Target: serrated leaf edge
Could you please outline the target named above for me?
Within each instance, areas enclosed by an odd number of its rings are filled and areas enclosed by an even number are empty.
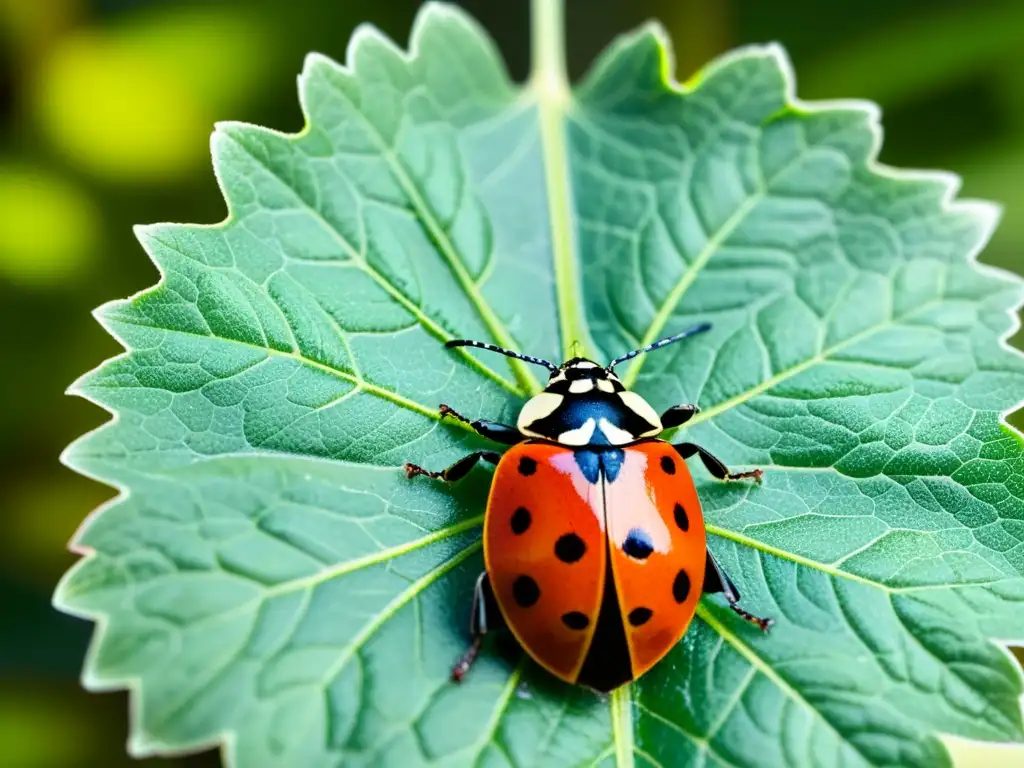
[[[680,95],[692,93],[709,74],[745,59],[767,57],[772,59],[780,71],[785,88],[784,100],[787,107],[807,114],[835,110],[861,112],[873,141],[865,159],[865,168],[870,173],[897,181],[931,181],[940,183],[944,190],[940,206],[943,213],[959,211],[971,214],[982,228],[976,244],[966,256],[967,263],[980,273],[990,275],[1018,288],[1018,311],[1024,302],[1024,281],[1012,272],[980,263],[977,258],[990,240],[1002,213],[1001,205],[983,200],[955,200],[963,182],[957,174],[945,171],[898,169],[881,163],[878,159],[883,139],[880,107],[873,102],[859,99],[842,99],[805,101],[796,96],[796,75],[791,61],[780,43],[742,46],[714,59],[684,83],[676,79],[674,50],[668,33],[660,23],[651,21],[635,30],[617,37],[582,78],[580,89],[585,89],[614,58],[617,51],[644,35],[655,37],[661,57],[661,80],[666,87]],[[752,195],[714,234],[673,289],[638,346],[649,344],[659,338],[667,321],[701,271],[725,239],[742,221],[758,198]],[[632,701],[631,682],[610,698],[616,768],[633,768],[635,753],[654,764],[659,765],[650,755],[642,754],[633,741],[633,710],[641,705],[623,706],[623,701]],[[693,426],[746,401],[818,362],[830,353],[852,342],[848,340],[800,365],[795,366],[743,393],[697,414],[687,426]],[[1021,324],[1017,311],[1011,308],[1006,311],[1012,322],[999,340],[999,345],[1010,355],[1024,357],[1024,353],[1010,346],[1008,341],[1019,329]],[[772,671],[770,678],[786,694],[805,704],[836,733],[834,726]],[[1008,423],[1007,416],[1024,405],[1023,398],[1001,413],[1000,424],[1023,446],[1024,434]],[[638,356],[623,377],[623,384],[629,389],[635,382],[647,356]],[[708,532],[736,540],[731,532],[709,525]],[[1002,652],[1011,656],[1008,642],[989,638]],[[1024,670],[1016,663],[1018,689],[1024,690]],[[703,620],[713,619],[701,602],[697,614]],[[802,564],[821,570],[821,565],[802,557]],[[718,622],[708,624],[725,637]],[[839,734],[841,742],[856,750],[854,745]],[[762,669],[763,664],[758,657],[757,669]],[[753,546],[750,540],[740,542]]]
[[[582,81],[589,79],[610,59],[614,49],[637,35],[650,34],[657,38],[662,56],[662,81],[681,95],[692,91],[708,73],[739,60],[767,55],[775,59],[786,85],[785,101],[788,106],[807,112],[841,109],[859,111],[865,114],[874,140],[866,161],[867,171],[896,180],[929,180],[941,182],[945,189],[942,202],[942,211],[960,210],[973,213],[982,226],[983,234],[966,259],[978,271],[1021,286],[1020,278],[1009,271],[978,263],[978,256],[989,240],[1001,214],[1001,207],[989,202],[974,200],[954,200],[962,182],[957,174],[942,171],[902,170],[881,164],[877,158],[882,140],[879,107],[872,102],[853,99],[825,100],[808,103],[795,96],[795,77],[790,60],[779,44],[745,46],[717,58],[685,83],[679,83],[674,76],[674,53],[664,26],[652,21],[633,33],[618,37]],[[96,433],[117,423],[120,414],[96,401],[82,390],[80,378],[66,391],[84,398],[106,410],[112,417],[105,424],[74,441],[60,456],[61,462],[83,475],[117,489],[118,495],[89,513],[72,539],[69,549],[83,557],[60,580],[53,596],[53,606],[63,612],[92,620],[96,625],[82,673],[82,685],[93,690],[128,689],[130,696],[130,727],[129,752],[138,755],[191,752],[220,744],[225,756],[234,743],[236,731],[224,731],[205,743],[172,747],[142,740],[136,715],[139,697],[136,690],[143,684],[139,678],[115,682],[89,677],[109,621],[109,615],[78,611],[63,601],[62,596],[70,579],[95,553],[78,543],[79,535],[103,512],[127,499],[130,491],[126,486],[88,471],[75,462],[75,448]],[[414,22],[409,53],[403,51],[373,25],[360,25],[353,34],[347,49],[347,62],[363,37],[372,36],[388,45],[407,61],[415,58],[418,32],[432,15],[459,19],[490,39],[469,15],[432,1],[422,7]],[[627,686],[610,696],[616,762],[622,768],[633,765],[633,755],[638,752],[633,740],[632,711],[636,704]],[[105,309],[122,302],[116,301],[102,306],[93,313],[97,322],[127,350],[110,360],[123,359],[132,350],[102,316]],[[998,342],[1009,354],[1024,355],[1007,342],[1020,329],[1020,321],[1013,309],[1007,309],[1011,323]],[[299,91],[305,123],[299,133],[287,134],[244,123],[235,123],[291,139],[300,138],[311,129],[308,110]],[[1006,421],[1007,415],[1019,409],[1024,402],[1024,398],[1001,414],[1000,424],[1020,442],[1024,443],[1024,435]],[[680,300],[696,277],[691,266],[673,293]],[[129,297],[130,301],[163,287],[166,279],[160,266],[153,260],[160,274],[159,282]],[[703,417],[702,421],[771,387],[759,387],[741,400],[731,401]],[[189,224],[195,228],[221,228],[233,221],[230,209],[226,218],[217,224]],[[631,383],[639,373],[641,356],[625,375]],[[645,336],[645,342],[653,339],[661,331],[652,324]],[[317,54],[311,54],[306,61],[321,59],[336,67],[347,68]],[[1010,641],[991,639],[1007,655]],[[218,185],[227,201],[224,182],[214,163]],[[162,224],[135,228],[141,234]],[[708,612],[702,606],[697,612],[704,620]],[[1018,669],[1019,682],[1024,686],[1024,674]],[[503,708],[499,706],[494,716],[496,722]]]
[[[142,731],[139,714],[143,681],[139,676],[121,679],[104,679],[94,674],[95,662],[109,628],[110,614],[77,609],[65,597],[70,583],[95,555],[94,550],[80,543],[81,536],[101,514],[128,500],[131,494],[127,485],[89,470],[77,460],[77,450],[95,435],[118,424],[121,414],[87,394],[83,383],[99,368],[129,356],[134,349],[112,326],[105,314],[113,308],[136,300],[166,287],[166,274],[148,247],[148,238],[163,227],[179,225],[169,222],[135,226],[133,230],[158,273],[158,281],[124,299],[106,302],[91,313],[99,325],[123,347],[124,351],[106,360],[96,369],[81,376],[67,388],[66,394],[78,396],[106,411],[110,417],[105,423],[76,439],[59,455],[60,462],[80,474],[115,489],[117,494],[88,513],[69,542],[68,550],[82,557],[61,576],[50,602],[57,611],[91,621],[94,626],[80,677],[82,687],[92,691],[126,690],[129,695],[129,733],[126,749],[134,757],[187,754],[219,746],[226,765],[232,765],[236,730],[223,730],[205,740],[187,744],[165,744]],[[419,41],[426,25],[435,20],[454,20],[471,28],[489,46],[492,40],[472,17],[458,9],[438,2],[427,2],[417,13],[412,27],[408,52],[404,51],[372,24],[362,24],[353,32],[346,49],[346,61],[352,61],[357,49],[367,38],[385,44],[406,62],[419,56]],[[217,161],[216,143],[222,126],[238,126],[271,133],[287,140],[298,140],[312,130],[311,115],[300,84],[299,99],[305,124],[297,133],[288,133],[238,121],[217,124],[211,139],[214,175],[227,208],[225,219],[213,224],[187,224],[188,229],[224,229],[234,221],[234,214],[228,202],[227,188]],[[350,73],[350,68],[319,54],[307,55],[303,74],[313,62],[322,61]],[[491,378],[507,383],[463,349],[455,349],[470,366],[487,370]],[[522,372],[522,382],[528,391],[540,390],[531,371],[519,362]],[[445,562],[459,561],[476,551],[473,544]],[[468,529],[480,525],[483,518],[477,517],[455,527]],[[495,334],[501,344],[515,348],[502,324],[503,336]],[[440,414],[419,406],[416,411],[440,421]],[[432,535],[418,540],[422,546],[440,539]],[[314,361],[302,358],[304,364],[317,365]],[[340,371],[329,369],[331,375],[341,375]],[[412,549],[393,553],[396,557]],[[456,421],[455,426],[470,429]],[[493,313],[488,304],[485,311]],[[451,536],[456,532],[445,529]]]

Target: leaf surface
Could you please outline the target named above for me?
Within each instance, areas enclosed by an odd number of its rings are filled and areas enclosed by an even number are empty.
[[[796,102],[787,60],[778,47],[747,48],[714,63],[687,86],[674,84],[668,43],[653,25],[616,41],[570,97],[557,70],[557,15],[538,14],[535,77],[523,88],[511,83],[489,38],[459,10],[431,4],[419,15],[407,54],[367,27],[356,32],[345,67],[312,55],[299,81],[307,127],[294,137],[239,123],[217,126],[212,157],[231,215],[218,226],[162,225],[140,228],[138,237],[163,274],[159,286],[98,310],[99,320],[128,350],[78,381],[73,390],[114,412],[115,420],[70,447],[68,464],[122,490],[122,497],[89,519],[74,544],[85,556],[57,588],[57,606],[99,622],[83,678],[90,689],[133,689],[132,753],[160,754],[222,743],[227,762],[240,767],[357,765],[942,766],[950,761],[937,735],[1022,742],[1020,670],[997,640],[1024,639],[1024,489],[1021,441],[1001,420],[1024,390],[1024,360],[1004,345],[1022,296],[1021,282],[973,263],[995,222],[991,206],[954,201],[955,178],[878,167],[879,120],[871,105],[851,102],[812,106]],[[708,319],[713,331],[632,363],[626,379],[659,410],[687,401],[703,407],[685,433],[736,468],[765,467],[765,485],[721,484],[695,469],[714,553],[740,587],[744,606],[778,622],[767,636],[746,625],[713,596],[704,600],[688,635],[652,673],[607,698],[558,683],[506,647],[491,645],[462,687],[447,683],[448,668],[463,647],[472,583],[482,568],[480,528],[489,475],[480,469],[454,488],[404,478],[406,460],[440,468],[486,442],[436,414],[441,401],[472,417],[513,422],[539,371],[501,357],[442,347],[450,337],[479,338],[559,360],[576,340],[603,360]]]

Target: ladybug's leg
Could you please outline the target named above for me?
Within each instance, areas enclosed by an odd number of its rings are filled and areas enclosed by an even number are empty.
[[[733,611],[746,620],[759,626],[763,631],[767,631],[774,622],[772,618],[764,618],[756,616],[739,607],[740,594],[735,585],[717,562],[709,549],[707,553],[703,592],[708,594],[723,593]]]
[[[484,420],[471,420],[463,416],[445,404],[440,404],[439,411],[442,419],[449,416],[469,425],[475,432],[493,441],[504,444],[512,445],[527,439],[516,428],[498,423]]]
[[[763,472],[760,468],[731,474],[725,464],[702,447],[692,443],[680,443],[673,446],[683,458],[687,459],[698,454],[704,465],[711,474],[718,479],[727,481],[748,478],[754,478],[760,485]]]
[[[701,410],[694,404],[682,404],[674,406],[663,413],[660,418],[663,428],[667,430],[673,428],[680,426],[688,421]]]
[[[455,682],[460,682],[471,667],[479,653],[484,637],[488,632],[505,626],[504,621],[490,585],[486,572],[480,574],[475,586],[471,613],[470,628],[472,640],[470,645],[452,668],[451,679]]]
[[[430,471],[412,463],[405,463],[405,469],[408,477],[412,478],[418,475],[424,475],[434,479],[441,479],[447,482],[454,482],[464,478],[476,464],[482,460],[495,465],[500,461],[501,456],[498,452],[486,451],[477,451],[460,459],[448,467],[440,471]]]

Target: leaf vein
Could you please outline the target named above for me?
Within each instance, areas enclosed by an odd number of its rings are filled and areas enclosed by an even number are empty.
[[[282,257],[288,262],[309,264],[321,267],[335,268],[352,266],[363,271],[407,311],[431,334],[443,342],[455,338],[428,315],[421,306],[415,303],[381,273],[371,265],[365,254],[345,239],[337,228],[325,218],[321,212],[310,203],[292,186],[288,184],[267,165],[233,137],[228,135],[233,144],[244,152],[267,173],[284,187],[302,207],[332,238],[349,257],[349,262],[321,259],[305,259],[281,252]],[[479,362],[462,348],[457,351],[470,365],[516,395],[523,395],[522,391],[487,366]]]
[[[418,579],[396,596],[374,617],[361,628],[352,639],[341,651],[337,660],[325,670],[323,681],[333,681],[349,662],[372,636],[405,605],[439,578],[457,566],[481,548],[482,544],[479,539]]]
[[[509,705],[522,676],[526,661],[525,657],[520,660],[512,671],[496,702],[494,709],[485,727],[473,748],[474,752],[472,760],[473,765],[478,765],[485,749],[491,743],[496,743],[495,736],[502,717]]]
[[[187,330],[160,328],[163,332],[191,335],[243,346],[261,351],[269,356],[285,358],[315,368],[352,384],[380,398],[439,422],[440,416],[436,409],[430,408],[397,393],[361,379],[350,373],[301,355],[271,348],[264,347],[240,340],[212,334],[206,335]],[[118,322],[149,328],[155,327],[118,316]],[[455,425],[471,431],[471,427],[456,421]]]
[[[687,426],[693,426],[713,418],[727,410],[744,403],[818,364],[828,361],[834,354],[886,328],[891,327],[904,320],[941,302],[941,299],[932,299],[897,318],[892,318],[869,327],[805,360],[782,371],[741,393],[706,409],[697,414],[688,422]]]
[[[847,745],[861,758],[864,765],[869,767],[873,762],[871,757],[863,752],[861,747],[849,739],[826,716],[821,710],[811,704],[802,694],[780,675],[776,669],[753,650],[751,646],[740,638],[721,622],[702,604],[698,604],[697,615],[717,632],[746,660],[779,689],[782,694],[814,715],[830,730],[834,733],[841,743]]]
[[[347,103],[354,114],[358,115],[367,133],[394,174],[398,183],[419,215],[419,219],[436,245],[456,278],[499,345],[507,348],[516,349],[515,343],[506,327],[483,296],[466,267],[465,262],[454,246],[449,234],[437,219],[437,215],[426,202],[419,188],[392,147],[385,140],[376,127],[351,98],[334,83],[330,81],[329,86],[339,99]],[[521,387],[528,392],[540,391],[540,386],[533,374],[522,361],[512,359],[510,364]]]

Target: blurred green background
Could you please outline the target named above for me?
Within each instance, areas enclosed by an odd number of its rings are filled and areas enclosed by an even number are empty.
[[[314,49],[341,61],[353,26],[368,19],[404,45],[418,3],[411,0],[245,0],[189,3],[182,0],[0,0],[0,321],[4,342],[0,348],[0,668],[0,767],[126,766],[127,700],[125,694],[91,695],[77,683],[91,625],[53,612],[49,599],[57,578],[75,559],[64,546],[84,516],[113,492],[59,466],[58,454],[69,441],[106,420],[100,409],[61,393],[78,375],[121,350],[88,315],[94,306],[153,285],[158,275],[133,238],[132,224],[160,221],[216,222],[225,214],[209,161],[208,136],[216,119],[246,120],[293,132],[301,127],[295,80],[305,53]],[[676,44],[680,80],[715,55],[742,43],[778,40],[790,50],[803,98],[864,97],[882,105],[887,139],[881,158],[891,165],[950,169],[964,177],[964,194],[1004,203],[1005,219],[982,261],[1024,272],[1024,1],[863,0],[823,3],[811,0],[568,0],[570,73],[575,77],[614,34],[654,16],[664,22]],[[524,77],[529,56],[527,0],[462,2],[495,35],[515,78]],[[145,762],[162,766],[218,765],[213,754]],[[978,758],[963,764],[994,765]]]

